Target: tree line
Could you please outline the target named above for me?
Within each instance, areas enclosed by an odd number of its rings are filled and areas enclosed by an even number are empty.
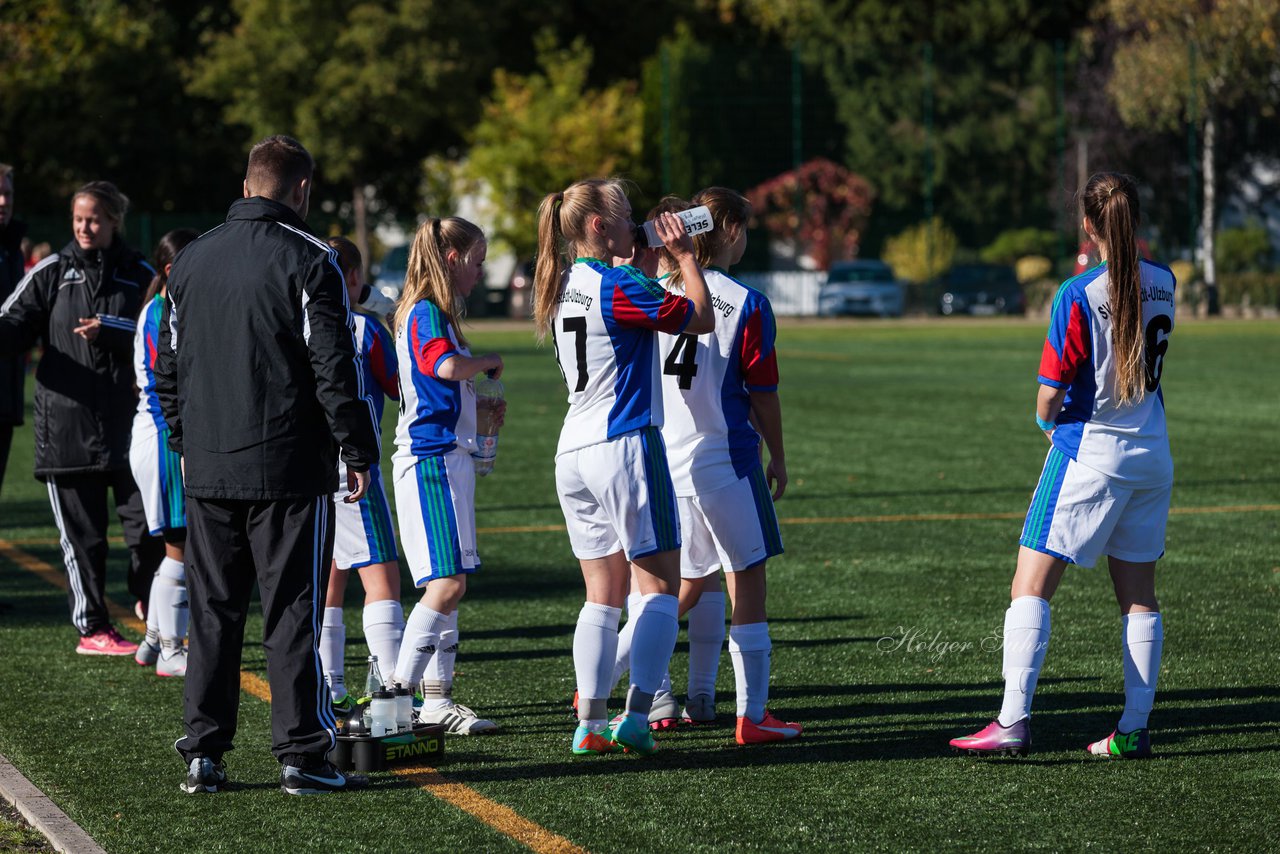
[[[1076,225],[1070,199],[1081,172],[1104,167],[1135,172],[1158,195],[1148,217],[1165,251],[1203,238],[1212,259],[1213,214],[1226,187],[1241,181],[1257,159],[1279,155],[1277,48],[1280,6],[1261,0],[1064,0],[1060,3],[902,0],[707,0],[530,4],[511,0],[381,0],[218,0],[197,4],[111,0],[12,0],[0,10],[0,113],[5,127],[0,159],[17,166],[22,211],[59,213],[73,187],[90,178],[110,177],[145,211],[218,211],[238,195],[246,146],[270,132],[291,132],[318,156],[320,209],[343,228],[362,236],[372,220],[448,211],[462,194],[482,199],[499,236],[525,258],[531,253],[531,212],[542,193],[589,173],[620,174],[634,179],[647,200],[723,182],[748,191],[820,157],[869,181],[870,214],[853,250],[874,255],[891,235],[939,216],[969,248],[986,247],[1011,228],[1052,231],[1073,251]]]

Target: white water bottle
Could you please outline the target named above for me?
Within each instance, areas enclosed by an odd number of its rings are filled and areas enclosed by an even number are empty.
[[[376,737],[393,734],[397,731],[396,708],[394,694],[386,689],[373,692],[370,704],[370,735]]]
[[[412,729],[412,693],[405,687],[397,682],[394,691],[396,718],[396,730],[402,732]]]
[[[500,381],[482,374],[474,383],[476,399],[476,436],[477,450],[471,453],[476,476],[483,477],[493,470],[497,454],[499,413],[504,396],[504,386]]]
[[[714,227],[714,222],[708,206],[698,206],[676,214],[684,224],[686,232],[691,237],[712,231]],[[643,223],[642,227],[647,245],[651,248],[662,247],[664,243],[657,233],[655,221],[650,220]]]

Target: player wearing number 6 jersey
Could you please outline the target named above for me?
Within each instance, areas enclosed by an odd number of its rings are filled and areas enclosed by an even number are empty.
[[[1093,176],[1080,194],[1084,230],[1103,249],[1101,265],[1064,283],[1055,299],[1040,365],[1036,420],[1052,445],[1026,517],[1003,635],[1004,702],[999,717],[980,732],[950,741],[955,751],[969,754],[1026,753],[1030,746],[1030,707],[1051,631],[1049,602],[1069,563],[1090,567],[1105,553],[1121,612],[1125,706],[1114,732],[1087,747],[1089,754],[1118,758],[1143,758],[1151,755],[1148,725],[1161,658],[1163,630],[1155,589],[1155,563],[1163,554],[1173,475],[1160,382],[1174,321],[1175,278],[1166,267],[1139,260],[1135,237],[1140,210],[1137,186],[1130,176],[1104,172]]]
[[[631,265],[611,267],[599,258],[631,257],[635,248],[630,206],[620,182],[590,179],[545,197],[539,211],[535,318],[540,338],[552,333],[557,359],[569,390],[569,406],[557,449],[556,482],[573,550],[582,567],[587,600],[580,613],[574,640],[580,723],[571,748],[577,754],[608,753],[618,745],[646,755],[656,748],[648,730],[648,714],[676,642],[680,537],[673,491],[661,434],[662,402],[656,354],[656,332],[704,332],[712,329],[711,303],[691,242],[678,218],[668,213],[657,221],[658,232],[685,274],[687,298],[667,293],[662,286]],[[631,680],[625,717],[610,734],[606,731],[606,703],[612,680],[619,621],[629,582],[628,559],[639,569],[639,585],[646,605],[633,633]],[[564,248],[574,262],[560,265]]]

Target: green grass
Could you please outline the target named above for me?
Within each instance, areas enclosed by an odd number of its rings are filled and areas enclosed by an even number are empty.
[[[1280,785],[1280,697],[1274,629],[1280,602],[1280,514],[1271,511],[1173,515],[1158,581],[1168,636],[1153,723],[1155,761],[1123,764],[1087,760],[1081,747],[1111,731],[1122,701],[1119,622],[1105,569],[1072,569],[1054,603],[1054,637],[1036,700],[1035,751],[1027,760],[977,761],[948,755],[946,740],[987,723],[999,705],[999,655],[981,644],[1002,622],[1020,527],[1017,519],[787,524],[786,519],[1024,511],[1046,450],[1031,414],[1043,327],[1038,322],[783,323],[779,341],[791,487],[778,507],[788,554],[770,565],[775,711],[807,725],[799,742],[742,751],[727,725],[676,731],[651,760],[570,756],[571,641],[582,585],[564,533],[484,534],[480,544],[484,565],[464,603],[457,697],[503,724],[500,737],[449,740],[443,773],[593,851],[1038,848],[1043,849],[1277,849],[1280,839],[1274,808]],[[180,796],[181,763],[170,747],[181,731],[180,686],[124,661],[76,657],[63,594],[0,559],[4,657],[0,659],[0,751],[110,851],[198,850],[510,850],[518,844],[395,776],[376,775],[372,791],[335,798],[288,799],[277,791],[266,704],[244,696],[236,751],[227,760],[238,789],[208,799]],[[1175,509],[1274,504],[1280,494],[1280,459],[1274,435],[1280,326],[1265,322],[1185,323],[1176,331],[1163,378],[1176,465]],[[549,351],[534,348],[530,335],[477,327],[473,346],[505,354],[510,405],[496,472],[478,484],[478,523],[482,528],[560,523],[551,463],[565,395]],[[29,478],[31,432],[19,433],[0,505],[0,537],[53,536],[44,489]],[[360,679],[359,590],[348,593],[349,678]],[[259,620],[252,616],[247,636],[245,668],[264,674]],[[125,604],[123,548],[112,555],[111,596]],[[733,672],[725,656],[719,684],[721,714],[732,712]],[[672,666],[678,691],[687,662],[683,637]],[[60,567],[57,546],[31,546],[27,551]],[[879,642],[915,632],[912,650]]]

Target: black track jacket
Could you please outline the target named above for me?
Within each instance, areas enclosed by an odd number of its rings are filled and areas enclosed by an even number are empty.
[[[10,356],[0,356],[0,424],[18,425],[22,423],[24,411],[24,395],[23,386],[26,364],[25,354]],[[24,277],[24,257],[21,247],[21,242],[26,233],[25,223],[17,220],[10,220],[6,227],[0,227],[0,306],[6,300]]]
[[[329,494],[336,490],[338,450],[349,469],[363,472],[380,460],[374,411],[364,392],[355,361],[354,328],[335,251],[310,233],[300,217],[289,207],[260,196],[234,201],[224,224],[208,232],[179,252],[170,275],[155,369],[156,389],[170,432],[170,446],[184,457],[186,495],[210,499],[272,500]]]
[[[35,418],[35,475],[41,476],[128,469],[131,428],[137,404],[132,360],[134,333],[143,295],[155,272],[117,236],[109,249],[84,251],[73,241],[32,268],[0,307],[0,356],[21,354],[43,338],[45,347],[36,371]],[[92,344],[73,332],[81,318],[98,317],[102,325]]]

